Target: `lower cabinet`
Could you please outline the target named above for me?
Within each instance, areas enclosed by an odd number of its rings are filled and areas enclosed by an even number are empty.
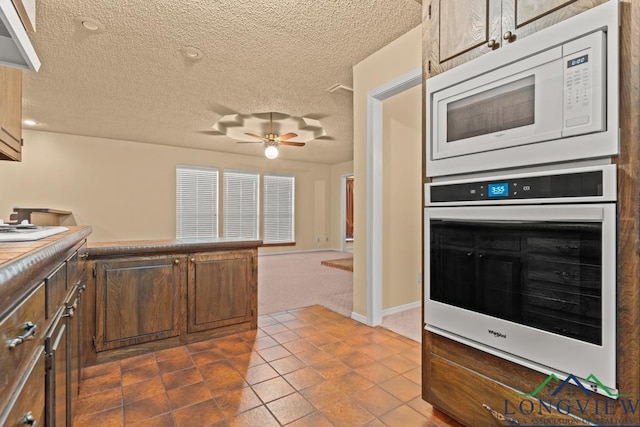
[[[68,404],[70,396],[69,389],[68,334],[66,311],[65,307],[60,307],[52,325],[45,337],[46,371],[45,375],[46,391],[46,426],[50,427],[57,426],[66,426],[71,424],[71,414],[68,410]]]
[[[96,352],[100,352],[139,345],[126,350],[131,356],[135,351],[197,341],[226,333],[255,328],[257,324],[257,290],[257,249],[246,249],[175,255],[121,258],[95,261],[95,334],[94,345]],[[155,343],[167,338],[176,338],[164,343]]]
[[[251,254],[247,252],[221,252],[209,254],[199,254],[190,258],[188,280],[188,333],[197,332],[250,321],[253,314],[251,277],[252,273],[252,261]]]
[[[0,426],[7,427],[18,427],[42,425],[50,426],[51,424],[45,423],[45,365],[44,346],[39,346],[30,360],[17,388],[5,410],[0,416]]]
[[[139,259],[115,260],[98,262],[96,266],[96,351],[102,351],[172,337],[179,335],[179,330],[181,291],[184,287],[186,277],[183,266],[186,259],[173,256],[162,256]]]

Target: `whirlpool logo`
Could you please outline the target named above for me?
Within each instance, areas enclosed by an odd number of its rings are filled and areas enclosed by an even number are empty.
[[[494,337],[498,338],[502,338],[506,339],[507,337],[507,335],[503,333],[489,329],[488,332],[488,333],[493,335]]]

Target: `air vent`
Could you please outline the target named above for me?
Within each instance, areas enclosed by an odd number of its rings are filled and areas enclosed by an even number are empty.
[[[328,88],[327,91],[331,93],[346,93],[350,94],[353,93],[353,88],[350,87],[340,83],[338,83]]]

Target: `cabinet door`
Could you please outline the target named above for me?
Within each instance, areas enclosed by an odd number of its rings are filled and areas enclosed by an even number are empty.
[[[253,270],[253,251],[230,251],[196,255],[190,259],[188,287],[188,332],[196,332],[251,321],[256,302],[255,281]]]
[[[426,68],[428,73],[432,76],[461,64],[490,51],[500,46],[501,4],[500,0],[433,0],[430,5],[430,11],[427,15],[428,35],[425,57],[429,62]],[[490,47],[490,39],[494,44]]]
[[[527,36],[605,2],[606,0],[547,0],[543,1],[535,0],[502,0],[502,43],[514,42],[519,39]],[[505,42],[504,35],[510,32],[511,37]]]
[[[21,160],[22,117],[22,71],[18,69],[5,67],[0,67],[0,160]]]
[[[45,423],[45,367],[44,346],[39,346],[33,355],[24,374],[21,378],[17,389],[12,392],[10,402],[0,415],[0,426],[7,427],[22,427],[30,425],[34,426],[49,425]],[[14,374],[19,375],[22,373],[16,373],[14,370]]]
[[[69,397],[68,392],[68,352],[66,319],[64,316],[65,308],[61,307],[57,313],[54,322],[45,339],[45,349],[47,361],[46,380],[46,424],[48,427],[63,426],[67,426],[67,414],[71,419],[71,414],[68,414],[67,402]]]
[[[163,256],[132,260],[117,260],[96,262],[96,350],[100,351],[172,337],[179,335],[180,291],[186,278],[183,260],[175,256]]]

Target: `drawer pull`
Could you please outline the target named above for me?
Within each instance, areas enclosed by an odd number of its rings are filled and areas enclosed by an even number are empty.
[[[24,334],[10,340],[9,340],[7,344],[9,349],[12,349],[21,344],[25,341],[33,337],[37,334],[37,329],[38,329],[37,325],[29,321],[23,325],[24,330]]]
[[[37,422],[30,411],[26,413],[21,420],[22,425],[35,426],[37,425]]]
[[[62,316],[62,317],[66,317],[73,318],[74,316],[75,307],[74,306],[70,306],[69,308],[68,306],[68,313],[63,315]]]
[[[572,245],[555,245],[553,246],[557,249],[568,249],[577,250],[578,248],[578,246]]]
[[[482,407],[488,411],[494,418],[500,421],[506,421],[512,424],[519,424],[518,420],[508,417],[500,413],[493,409],[489,406],[485,404],[482,404]]]
[[[79,254],[78,257],[80,259],[87,259],[89,255],[88,253],[81,253],[83,254]]]

